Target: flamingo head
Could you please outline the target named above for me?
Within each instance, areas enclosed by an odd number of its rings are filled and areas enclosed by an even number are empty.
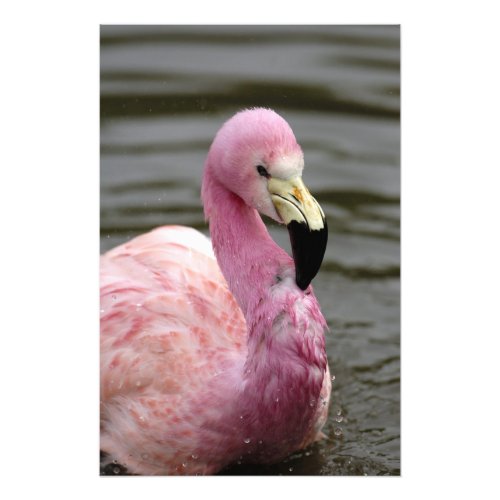
[[[301,177],[304,166],[303,154],[288,123],[271,109],[255,108],[239,112],[226,122],[218,132],[211,146],[205,170],[205,182],[208,176],[238,196],[260,213],[286,225],[289,232],[296,271],[296,283],[304,291],[319,270],[325,252],[327,240],[327,224],[323,210],[304,184]],[[205,204],[206,215],[210,217],[210,208]]]

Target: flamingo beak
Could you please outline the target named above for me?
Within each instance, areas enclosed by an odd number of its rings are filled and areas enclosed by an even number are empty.
[[[310,193],[300,177],[295,177],[285,180],[272,177],[268,180],[268,189],[271,195],[271,199],[278,214],[288,228],[296,271],[296,283],[302,290],[306,289],[319,270],[325,253],[328,235],[327,222],[323,211],[318,203]]]

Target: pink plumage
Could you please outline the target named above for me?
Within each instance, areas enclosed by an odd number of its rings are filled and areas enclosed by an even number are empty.
[[[303,166],[303,155],[288,124],[272,110],[254,109],[241,112],[225,123],[214,140],[205,165],[202,192],[206,217],[209,221],[212,243],[195,229],[166,225],[107,252],[101,259],[101,449],[134,474],[212,474],[235,462],[274,463],[321,437],[321,429],[326,419],[331,386],[324,339],[326,324],[310,285],[298,286],[295,261],[307,266],[309,261],[297,257],[310,248],[297,246],[293,259],[272,241],[257,211],[288,224],[291,231],[296,229],[296,219],[311,233],[323,233],[324,213],[299,181]],[[319,266],[311,265],[309,282]]]

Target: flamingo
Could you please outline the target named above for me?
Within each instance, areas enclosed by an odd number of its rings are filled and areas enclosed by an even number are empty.
[[[128,472],[141,475],[202,475],[216,473],[234,462],[272,464],[324,437],[321,431],[327,417],[331,383],[325,347],[326,323],[310,283],[322,263],[327,241],[327,225],[323,211],[302,182],[303,154],[288,123],[271,109],[255,108],[238,112],[221,127],[211,145],[204,168],[201,194],[212,240],[192,228],[177,226],[159,227],[101,255],[101,448],[113,461],[126,467]],[[287,226],[290,235],[293,259],[272,240],[259,213]]]

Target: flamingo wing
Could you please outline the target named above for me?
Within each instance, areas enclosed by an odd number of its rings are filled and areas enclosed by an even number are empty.
[[[146,424],[165,427],[169,412],[175,416],[175,410],[188,393],[190,398],[230,359],[240,356],[244,359],[246,344],[246,325],[242,312],[228,288],[216,261],[208,238],[194,229],[178,226],[165,226],[140,236],[108,252],[101,257],[101,360],[102,448],[119,460],[126,461],[149,436],[161,435],[158,429],[145,428]],[[113,428],[107,425],[108,421],[114,421]]]

